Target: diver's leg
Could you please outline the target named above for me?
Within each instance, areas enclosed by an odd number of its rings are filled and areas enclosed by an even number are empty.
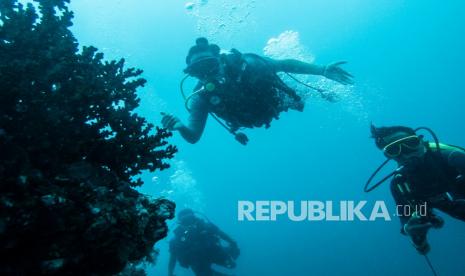
[[[238,257],[237,252],[232,252],[232,250],[231,246],[218,246],[213,249],[212,250],[212,256],[213,258],[211,260],[214,264],[230,269],[234,268],[236,266],[235,259]]]
[[[196,276],[212,276],[216,275],[212,269],[211,268],[211,264],[207,263],[197,263],[199,264],[191,265],[191,267]]]
[[[213,270],[212,271],[212,275],[215,276],[233,276],[229,274],[226,274]]]

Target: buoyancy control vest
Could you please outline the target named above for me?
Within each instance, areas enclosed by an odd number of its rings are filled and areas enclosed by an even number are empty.
[[[292,104],[288,104],[301,100],[294,90],[284,84],[266,59],[254,54],[241,54],[238,50],[233,49],[230,54],[221,54],[221,61],[224,65],[224,80],[215,84],[215,89],[207,93],[207,98],[211,112],[224,120],[232,130],[236,130],[243,127],[249,128],[265,126],[267,129],[273,119],[279,119],[280,112],[287,111]]]
[[[454,191],[457,184],[457,179],[460,175],[459,171],[448,163],[448,160],[436,152],[436,145],[433,143],[429,143],[427,152],[424,157],[423,162],[413,168],[405,167],[397,172],[393,180],[394,187],[405,199],[427,200],[449,192]],[[461,150],[462,149],[443,144],[440,144],[441,151]]]

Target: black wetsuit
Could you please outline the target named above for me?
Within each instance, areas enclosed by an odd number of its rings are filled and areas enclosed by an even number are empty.
[[[434,143],[430,143],[427,152],[422,161],[409,165],[405,165],[394,177],[391,183],[391,191],[395,200],[398,205],[408,205],[412,206],[426,203],[429,214],[433,215],[432,210],[436,209],[440,210],[457,219],[465,221],[465,152],[459,148],[441,144],[441,149],[440,154],[438,154]],[[411,216],[400,216],[402,226],[406,224]],[[401,228],[402,233],[404,233],[404,227]]]
[[[281,72],[304,74],[315,74],[323,69],[310,70],[306,64],[292,60],[277,60],[248,53],[242,54],[234,50],[229,54],[222,54],[220,60],[224,69],[216,78],[198,83],[194,91],[200,91],[203,86],[209,83],[213,83],[215,88],[211,91],[205,91],[197,93],[191,97],[188,103],[190,114],[187,126],[191,131],[183,135],[189,141],[196,141],[200,138],[205,126],[208,114],[212,113],[224,120],[233,131],[243,127],[250,128],[265,126],[269,127],[272,120],[278,119],[281,112],[291,109],[302,111],[304,107],[304,102],[293,89],[289,87],[280,79],[276,73]]]
[[[231,268],[235,266],[234,259],[231,257],[226,248],[221,245],[221,241],[225,234],[217,227],[211,223],[207,223],[201,220],[197,220],[189,226],[181,225],[174,230],[175,237],[170,242],[170,254],[175,257],[177,262],[184,268],[191,268],[195,275],[200,276],[207,276],[226,275],[215,271],[211,268],[211,264],[215,264],[226,267]]]

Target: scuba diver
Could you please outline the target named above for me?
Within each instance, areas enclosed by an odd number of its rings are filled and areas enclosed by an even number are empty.
[[[175,116],[163,113],[162,123],[165,128],[178,131],[185,140],[191,143],[196,143],[202,135],[209,114],[234,136],[238,142],[244,145],[248,142],[247,135],[237,131],[243,128],[268,127],[273,119],[279,119],[279,114],[290,109],[303,111],[304,101],[294,90],[284,83],[277,73],[283,72],[296,81],[319,92],[322,97],[330,101],[334,101],[334,96],[319,88],[314,87],[300,81],[288,73],[315,75],[320,75],[345,85],[353,83],[351,75],[340,67],[344,62],[337,62],[322,66],[307,63],[291,59],[277,60],[250,53],[241,53],[234,48],[228,53],[222,53],[218,45],[209,43],[206,38],[201,37],[196,40],[196,45],[191,47],[186,58],[187,68],[183,71],[187,74],[181,83],[181,91],[185,101],[185,105],[190,114],[188,123],[184,124]],[[183,87],[184,81],[190,76],[199,80],[192,94],[188,96],[184,95]]]
[[[196,276],[224,276],[228,275],[215,271],[210,267],[214,264],[231,269],[236,266],[235,261],[238,257],[240,252],[236,242],[212,223],[196,216],[193,210],[189,209],[184,209],[178,213],[178,221],[179,225],[174,231],[174,237],[170,242],[169,246],[170,250],[170,257],[168,271],[168,276],[175,276],[174,271],[177,261],[183,267],[192,269]]]
[[[371,132],[377,146],[388,159],[380,166],[370,178],[365,187],[365,192],[370,192],[392,176],[391,185],[391,192],[396,202],[398,210],[408,207],[412,212],[399,215],[402,224],[401,233],[410,237],[414,246],[419,253],[425,256],[431,267],[427,254],[431,249],[427,241],[427,234],[430,228],[441,228],[444,223],[443,219],[434,213],[434,208],[465,222],[465,149],[458,147],[440,143],[436,135],[429,128],[423,127],[416,129],[401,126],[391,127],[382,127],[378,128],[372,125]],[[374,185],[369,186],[375,175],[391,160],[398,162],[398,168],[393,172]],[[420,130],[426,130],[433,136],[434,142],[425,141],[423,136],[416,133]],[[419,212],[419,206],[424,206],[425,212]]]

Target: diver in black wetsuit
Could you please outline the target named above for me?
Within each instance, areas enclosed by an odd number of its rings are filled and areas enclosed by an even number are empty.
[[[302,111],[304,107],[304,101],[275,74],[279,72],[315,75],[320,75],[344,84],[352,84],[352,76],[339,66],[346,62],[331,63],[325,66],[321,66],[290,59],[284,60],[276,60],[252,54],[243,54],[234,49],[229,53],[220,53],[220,48],[214,44],[209,44],[206,38],[198,38],[195,46],[191,47],[186,58],[187,67],[184,71],[189,75],[199,80],[193,94],[185,99],[190,115],[188,125],[183,124],[178,118],[170,114],[163,114],[162,124],[167,129],[179,131],[183,138],[190,143],[196,143],[201,137],[209,114],[213,115],[215,119],[221,118],[225,123],[219,122],[232,133],[240,143],[246,144],[248,140],[246,136],[235,132],[241,128],[268,127],[273,119],[278,119],[281,112],[291,109]],[[319,91],[324,98],[332,100],[331,95],[314,88]]]
[[[225,274],[215,271],[210,267],[213,263],[228,268],[235,268],[235,261],[238,257],[240,252],[236,242],[212,223],[198,218],[191,209],[184,209],[178,215],[179,226],[174,231],[175,236],[170,242],[170,258],[168,270],[168,275],[173,276],[175,267],[177,262],[184,268],[191,268],[196,276],[227,276]],[[229,246],[224,246],[221,242],[226,242]]]
[[[435,139],[435,144],[424,141],[422,136],[417,135],[415,130],[407,127],[385,127],[377,128],[372,125],[371,132],[378,148],[382,150],[387,158],[395,160],[400,167],[394,172],[391,184],[391,192],[398,206],[410,206],[412,210],[418,210],[418,206],[426,205],[426,215],[421,216],[418,211],[408,215],[400,216],[402,226],[401,233],[411,237],[413,244],[420,254],[425,255],[431,250],[427,240],[427,231],[432,228],[441,228],[444,223],[441,217],[434,214],[433,209],[437,209],[465,222],[465,152],[462,148],[439,143],[436,136],[432,133]]]

